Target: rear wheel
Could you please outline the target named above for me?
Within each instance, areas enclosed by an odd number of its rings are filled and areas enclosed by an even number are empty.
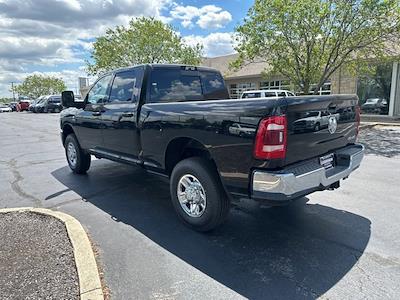
[[[171,175],[170,188],[172,202],[177,213],[181,220],[187,225],[193,229],[201,232],[212,230],[224,221],[230,209],[230,201],[222,187],[220,180],[214,167],[210,161],[199,157],[192,157],[179,162],[175,167]]]
[[[80,146],[74,134],[70,134],[66,137],[64,145],[66,154],[67,161],[71,170],[77,174],[85,174],[90,167],[91,159],[90,154],[84,151]]]

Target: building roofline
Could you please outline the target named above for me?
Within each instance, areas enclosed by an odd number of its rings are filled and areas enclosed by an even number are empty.
[[[237,56],[238,54],[236,51],[235,53],[227,54],[218,56],[210,57],[204,57],[204,59],[212,59],[210,60],[215,59],[222,58],[232,56]]]

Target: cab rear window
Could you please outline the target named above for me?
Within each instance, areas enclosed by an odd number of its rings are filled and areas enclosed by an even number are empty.
[[[149,85],[150,93],[150,102],[155,103],[162,103],[188,101],[214,100],[230,98],[229,97],[223,78],[218,72],[206,71],[200,71],[196,69],[168,68],[154,68],[151,76]]]
[[[203,90],[205,99],[210,100],[226,99],[230,97],[225,86],[224,80],[223,79],[219,72],[204,71],[200,71],[201,75],[201,79],[203,84]]]
[[[203,100],[203,94],[200,77],[198,72],[195,72],[178,69],[166,69],[161,68],[159,69],[154,69],[151,76],[150,87],[150,102],[163,103],[182,101],[188,101]]]

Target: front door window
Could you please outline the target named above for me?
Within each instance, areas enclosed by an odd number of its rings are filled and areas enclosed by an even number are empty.
[[[96,82],[89,92],[87,98],[87,103],[94,105],[99,104],[108,100],[108,98],[109,84],[112,76],[111,74],[103,77]]]

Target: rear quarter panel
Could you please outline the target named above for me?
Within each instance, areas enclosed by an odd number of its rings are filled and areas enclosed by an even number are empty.
[[[140,119],[142,151],[142,159],[147,163],[162,170],[165,168],[165,152],[169,143],[175,139],[183,137],[194,139],[203,145],[208,150],[216,164],[222,180],[226,188],[231,192],[247,195],[248,191],[250,170],[254,167],[267,167],[269,162],[253,160],[253,146],[255,134],[259,121],[265,116],[282,113],[283,100],[223,100],[164,103],[154,103],[144,104],[141,109]],[[240,124],[241,130],[232,128],[232,124]]]

